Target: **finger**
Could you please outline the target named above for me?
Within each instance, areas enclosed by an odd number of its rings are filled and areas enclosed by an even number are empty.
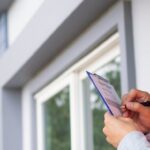
[[[129,113],[130,112],[127,111],[123,112],[123,117],[127,118],[128,116],[129,118]]]
[[[123,106],[126,102],[127,100],[128,94],[124,94],[122,98],[121,106],[122,105]]]
[[[108,112],[107,111],[104,115],[104,120],[106,117]]]
[[[139,92],[139,90],[135,89],[131,89],[130,92],[129,91],[127,98],[126,96],[126,101],[131,101],[136,100],[136,98]]]
[[[123,105],[120,107],[122,112],[123,117],[129,117],[129,112],[125,105]]]
[[[111,144],[110,140],[107,136],[106,139],[106,141]]]
[[[107,112],[106,114],[105,112],[104,119],[105,124],[109,124],[109,123],[114,121],[115,119],[116,121],[116,118]]]
[[[127,109],[125,105],[121,106],[120,108],[122,112],[123,113],[127,111]]]
[[[124,113],[128,110],[125,109],[121,109],[121,112]]]
[[[127,102],[126,105],[127,109],[134,112],[140,112],[144,110],[145,109],[146,109],[144,106],[137,102]]]
[[[103,129],[103,132],[106,137],[108,132],[106,125]]]
[[[137,99],[141,100],[139,99],[145,100],[149,100],[150,98],[150,94],[147,92],[139,90],[137,90]]]
[[[106,113],[107,115],[107,111],[104,115],[104,123],[106,126],[106,118],[107,116]]]
[[[117,147],[117,145],[113,143],[113,141],[108,137],[106,137],[106,141],[110,144],[115,147]]]
[[[105,125],[108,124],[109,120],[108,118],[109,114],[107,111],[104,115],[104,123]]]
[[[104,114],[104,120],[108,120],[106,119],[109,118],[110,114],[111,113],[107,112]]]
[[[122,109],[126,109],[126,107],[127,106],[123,105],[119,107]]]
[[[128,94],[127,100],[125,101],[140,101],[141,99],[146,100],[148,100],[150,95],[149,96],[149,92],[148,94],[147,92],[136,89],[134,89],[130,90],[130,92]]]
[[[131,118],[119,117],[118,120],[122,121],[127,122],[131,121]]]

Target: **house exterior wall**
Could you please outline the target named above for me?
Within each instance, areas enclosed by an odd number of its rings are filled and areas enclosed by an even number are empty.
[[[40,7],[44,1],[45,0],[31,0],[33,1],[27,0],[16,0],[13,4],[9,9],[7,14],[8,26],[9,42],[8,40],[9,45],[11,45],[19,35],[25,27],[33,17]]]
[[[13,150],[27,149],[36,150],[36,146],[35,143],[30,143],[34,141],[34,139],[31,141],[22,138],[22,134],[27,131],[22,131],[22,123],[24,115],[22,115],[22,99],[23,95],[22,94],[21,87],[13,84],[13,86],[7,86],[7,84],[11,79],[11,78],[16,76],[16,74],[38,50],[41,46],[47,39],[49,37],[54,34],[55,31],[82,2],[81,0],[73,1],[67,0],[61,1],[50,1],[48,0],[43,2],[43,3],[32,19],[27,15],[26,17],[27,6],[30,4],[24,4],[25,1],[20,2],[20,6],[18,1],[16,1],[16,6],[14,2],[14,4],[8,13],[10,44],[8,49],[2,56],[0,60],[0,68],[5,70],[7,72],[3,72],[3,76],[1,73],[0,86],[0,115],[1,113],[0,122],[0,150],[8,150],[11,148]],[[30,76],[29,68],[34,69],[33,67],[37,68],[38,64],[33,64],[37,66],[28,66],[24,77]],[[17,27],[17,18],[20,19],[19,17],[25,17],[25,21],[24,18],[21,23]],[[14,105],[11,108],[11,99],[15,100],[14,101]],[[17,94],[13,91],[18,90]],[[36,12],[33,10],[32,15]],[[49,14],[49,10],[52,12]],[[29,123],[29,129],[30,127],[30,121]],[[33,9],[35,7],[32,5]],[[19,14],[19,13],[23,15],[21,16]],[[6,130],[9,128],[11,130]],[[10,132],[12,133],[10,137]],[[58,7],[58,3],[60,4]],[[49,20],[46,18],[50,18]],[[10,131],[13,130],[14,132]],[[18,83],[18,77],[17,80]],[[13,11],[14,8],[14,13]],[[12,15],[11,13],[12,10]],[[27,24],[28,21],[28,26]],[[49,47],[48,50],[49,52]]]
[[[129,50],[125,32],[128,27],[123,20],[125,11],[122,11],[123,7],[122,3],[116,3],[112,9],[110,4],[110,9],[101,16],[98,17],[97,22],[95,21],[100,11],[92,11],[88,14],[80,15],[91,7],[90,3],[82,0],[71,1],[69,0],[58,1],[40,0],[35,1],[19,0],[13,4],[8,12],[8,19],[9,47],[7,52],[0,59],[0,67],[1,71],[0,80],[0,144],[0,150],[10,150],[10,146],[12,150],[20,150],[20,146],[24,150],[36,150],[36,143],[33,131],[34,125],[33,126],[35,116],[30,116],[34,113],[33,108],[32,94],[54,79],[68,67],[90,51],[87,47],[92,45],[92,43],[102,42],[105,38],[115,32],[119,26],[121,45],[122,49],[126,49]],[[150,23],[149,9],[150,1],[132,0],[132,10],[133,28],[134,38],[133,36],[135,50],[134,51],[135,56],[136,80],[137,87],[146,90],[150,90],[149,83],[149,77],[150,71],[149,66],[149,37],[150,33],[149,29]],[[12,141],[14,133],[8,138],[10,131],[6,129],[10,127],[7,119],[11,119],[14,124],[13,128],[19,136],[18,138],[23,137],[18,144]],[[15,119],[18,119],[20,125],[18,129],[16,127],[15,121],[11,116],[12,112],[14,113]],[[125,76],[127,74],[128,68],[122,68],[124,77],[128,80]],[[126,92],[132,86],[125,83],[124,88]],[[17,104],[11,107],[11,96]],[[85,25],[89,25],[94,22],[92,30]],[[55,70],[60,62],[63,67]],[[48,66],[43,70],[41,71],[43,64]],[[73,37],[66,33],[72,33]],[[124,56],[130,58],[130,56],[125,54]],[[61,50],[65,51],[60,55]],[[124,59],[125,63],[129,59]],[[115,13],[115,17],[111,15]],[[103,30],[99,30],[99,28],[103,28]],[[70,46],[67,44],[72,42]],[[66,58],[68,60],[65,65]],[[42,65],[40,61],[44,61]],[[124,66],[129,67],[129,64]],[[122,53],[127,52],[123,50]],[[34,74],[31,72],[35,70]],[[79,28],[78,25],[83,27]],[[74,33],[78,33],[78,38],[77,35]],[[76,28],[76,24],[79,29]]]
[[[5,85],[14,77],[20,72],[17,71],[21,70],[25,64],[27,68],[21,71],[21,73],[22,71],[19,81],[17,77],[13,83],[13,85],[7,85],[10,87],[23,86],[33,75],[32,71],[34,71],[41,67],[43,64],[40,63],[43,62],[38,60],[41,58],[46,58],[42,60],[45,61],[50,61],[48,60],[53,58],[51,58],[58,50],[57,46],[61,44],[62,42],[64,45],[64,38],[59,39],[59,43],[53,41],[56,37],[55,32],[58,34],[56,38],[59,38],[65,34],[66,36],[64,37],[67,37],[63,30],[59,32],[56,32],[56,31],[70,15],[72,12],[76,10],[76,9],[82,2],[81,0],[75,1],[64,0],[60,6],[60,7],[61,8],[57,7],[58,2],[50,3],[52,2],[48,0],[43,3],[43,4],[39,10],[36,14],[32,19],[28,25],[22,32],[22,33],[16,41],[9,47],[7,51],[0,60],[0,67],[3,71],[3,76],[1,73],[1,80],[0,85],[4,86]],[[47,17],[45,17],[52,8],[52,13],[48,16],[52,19],[47,19]],[[11,64],[11,69],[5,68],[8,64]],[[34,55],[36,58],[36,64],[34,61]],[[49,39],[48,43],[44,44],[48,39]],[[63,32],[63,35],[60,35],[60,32]],[[21,59],[15,59],[19,57],[20,57],[21,55]],[[54,18],[53,14],[56,14]],[[28,63],[33,63],[35,64],[30,64]],[[51,47],[51,49],[48,48]],[[31,60],[31,62],[28,61]]]
[[[133,23],[134,38],[135,52],[136,68],[137,86],[140,90],[141,89],[148,91],[150,91],[150,68],[149,70],[150,63],[149,58],[150,60],[150,43],[149,39],[150,35],[150,8],[150,1],[146,0],[140,1],[142,0],[132,0],[132,5]]]

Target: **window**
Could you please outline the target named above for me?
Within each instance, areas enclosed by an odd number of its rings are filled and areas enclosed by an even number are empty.
[[[102,132],[99,131],[102,131],[104,125],[103,122],[104,118],[103,118],[105,111],[106,113],[106,108],[100,99],[94,87],[91,83],[88,78],[87,78],[82,81],[83,89],[84,93],[83,93],[85,98],[89,101],[90,109],[92,117],[93,142],[94,150],[114,150],[114,148],[112,146],[108,145]],[[121,95],[120,76],[120,57],[118,56],[106,64],[102,67],[97,69],[95,72],[100,75],[108,79],[111,84],[114,85],[115,89],[116,89],[118,94]]]
[[[86,70],[97,73],[103,76],[109,80],[113,84],[119,95],[121,94],[120,73],[120,54],[119,39],[119,35],[116,33],[102,44],[96,47],[92,52],[69,69],[65,72],[61,76],[51,83],[46,87],[35,95],[36,102],[37,102],[38,138],[38,150],[51,150],[60,149],[69,150],[73,149],[84,150],[114,150],[105,140],[105,138],[101,130],[103,127],[103,116],[106,109],[100,99],[95,90],[93,86],[89,81],[86,74]]]
[[[45,143],[45,150],[70,150],[71,145],[70,140],[70,125],[69,100],[69,88],[68,86],[66,87],[58,93],[49,99],[44,103],[43,102],[44,118],[44,130],[45,137],[44,135]]]
[[[7,23],[6,14],[5,13],[1,13],[0,16],[0,53],[2,53],[7,47]]]
[[[54,84],[48,86],[46,91],[48,90],[49,92],[46,94],[42,93],[43,97],[37,95],[37,113],[39,117],[37,118],[38,122],[38,142],[39,144],[38,149],[41,150],[70,150],[71,148],[71,133],[70,128],[71,130],[70,123],[70,88],[69,84],[70,80],[66,80],[59,80]],[[45,92],[45,91],[41,91],[44,92]]]

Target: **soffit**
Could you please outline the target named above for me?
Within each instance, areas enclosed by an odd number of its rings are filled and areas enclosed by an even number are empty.
[[[10,6],[13,2],[15,0],[0,0],[0,12],[6,11]]]

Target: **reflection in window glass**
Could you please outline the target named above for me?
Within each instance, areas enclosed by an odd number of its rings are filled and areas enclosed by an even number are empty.
[[[94,150],[114,150],[114,148],[107,143],[105,139],[105,137],[102,132],[102,129],[104,125],[103,120],[105,119],[103,118],[105,111],[106,113],[106,109],[102,102],[93,85],[89,80],[90,79],[86,79],[83,82],[84,87],[86,82],[86,86],[88,82],[90,89],[90,106],[92,111],[93,125],[93,136]],[[113,60],[95,72],[98,74],[109,80],[109,82],[113,85],[117,92],[120,97],[121,93],[120,76],[120,57],[118,57]]]
[[[44,123],[45,137],[44,135],[45,141],[45,150],[69,150],[71,149],[70,138],[70,122],[69,103],[69,87],[67,87],[62,90],[62,91],[58,93],[43,104],[44,108],[44,118],[45,118]]]

